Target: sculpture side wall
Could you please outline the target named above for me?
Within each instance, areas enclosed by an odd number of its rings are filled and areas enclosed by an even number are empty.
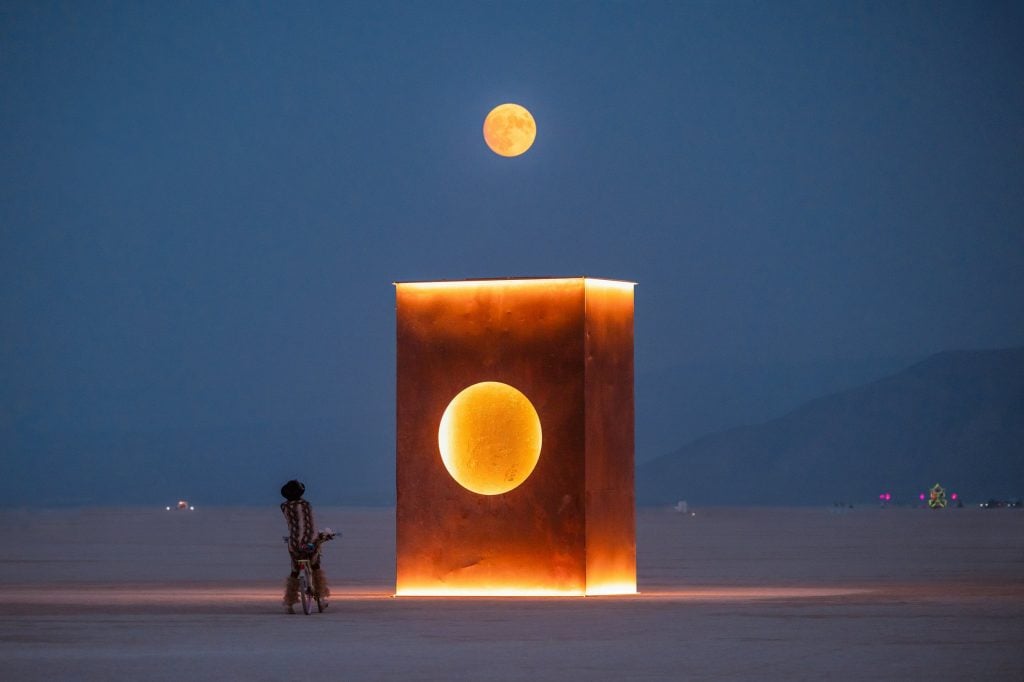
[[[636,588],[636,556],[634,464],[634,294],[632,286],[587,279],[586,290],[585,392],[586,410],[586,520],[587,594],[633,592]]]

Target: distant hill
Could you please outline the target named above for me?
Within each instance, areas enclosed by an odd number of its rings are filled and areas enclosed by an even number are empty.
[[[688,362],[638,373],[636,391],[636,462],[642,463],[675,450],[682,444],[738,425],[759,423],[784,415],[808,401],[829,394],[856,387],[892,374],[922,359],[923,355],[912,357],[842,358],[779,362]]]
[[[829,504],[835,501],[871,502],[884,490],[893,493],[900,502],[915,502],[917,494],[937,481],[970,501],[1024,495],[1024,348],[984,351],[961,351],[940,353],[884,379],[808,402],[790,413],[762,424],[731,429],[695,441],[670,454],[638,466],[637,493],[640,504],[661,504],[684,500],[697,504]]]

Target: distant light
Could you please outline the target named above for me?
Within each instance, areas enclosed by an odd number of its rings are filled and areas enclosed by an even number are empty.
[[[170,511],[172,507],[168,506],[166,508],[167,511]]]
[[[920,493],[919,498],[922,502],[923,501],[927,498],[926,497],[925,493]]]
[[[194,506],[190,506],[189,509],[190,511],[194,511],[195,509],[195,507]]]
[[[951,495],[951,499],[953,500],[957,500],[958,498],[958,494],[956,493],[952,493]]]

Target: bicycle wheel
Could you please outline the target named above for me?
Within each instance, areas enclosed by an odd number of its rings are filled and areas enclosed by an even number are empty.
[[[310,582],[308,574],[309,570],[307,567],[303,567],[299,577],[299,589],[303,612],[306,615],[310,615],[312,608],[312,603],[313,599],[310,587]]]

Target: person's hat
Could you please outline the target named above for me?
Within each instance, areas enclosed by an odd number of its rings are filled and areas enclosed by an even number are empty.
[[[304,484],[299,481],[293,479],[284,484],[281,489],[281,495],[289,501],[294,501],[300,499],[304,493],[305,489]]]

